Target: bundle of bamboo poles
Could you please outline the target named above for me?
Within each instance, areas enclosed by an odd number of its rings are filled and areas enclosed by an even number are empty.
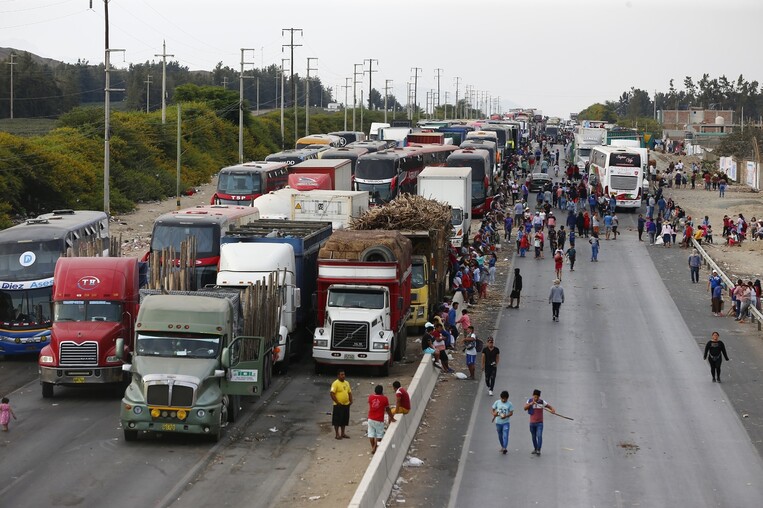
[[[163,289],[173,291],[189,291],[193,289],[196,255],[196,238],[190,236],[180,244],[180,250],[177,254],[174,248],[168,247],[161,250],[152,252],[149,261],[149,274],[148,289]]]
[[[263,337],[267,344],[271,342],[277,343],[280,325],[281,302],[279,284],[279,271],[274,271],[255,283],[246,287],[241,293],[243,332],[245,336]],[[252,358],[251,354],[257,355],[256,351],[242,351],[242,358]]]

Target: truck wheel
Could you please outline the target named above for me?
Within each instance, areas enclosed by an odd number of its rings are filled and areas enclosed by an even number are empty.
[[[54,396],[54,385],[51,383],[42,382],[42,397],[45,398],[53,398]]]
[[[272,357],[268,354],[265,359],[263,377],[264,377],[263,388],[264,393],[270,386],[272,382],[272,375],[273,371],[272,362]]]
[[[229,401],[227,415],[227,422],[231,423],[235,422],[238,416],[240,408],[241,401],[240,396],[236,395],[231,395],[227,397]]]
[[[406,350],[407,340],[407,330],[404,326],[401,332],[397,342],[394,344],[395,348],[393,352],[395,361],[400,361],[402,360]]]
[[[275,363],[275,372],[280,375],[286,375],[288,371],[288,367],[290,362],[290,358],[289,356],[291,353],[289,345],[289,341],[287,339],[287,343],[285,346],[285,351],[284,358],[282,361]]]
[[[209,435],[209,439],[213,442],[218,442],[221,438],[223,425],[227,423],[228,419],[228,410],[227,406],[226,399],[224,398],[220,408],[220,413],[219,413],[217,429]]]
[[[124,429],[124,437],[125,441],[130,442],[132,442],[137,441],[138,437],[138,431],[136,430]]]
[[[390,360],[381,366],[379,368],[379,374],[381,377],[385,377],[389,376],[389,371],[392,363],[392,359],[390,359]]]
[[[323,373],[323,369],[322,365],[319,362],[315,361],[314,362],[314,371],[315,375],[320,375]]]

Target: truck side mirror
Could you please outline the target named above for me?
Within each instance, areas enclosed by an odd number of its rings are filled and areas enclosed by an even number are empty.
[[[311,303],[312,309],[317,309],[317,293],[313,292],[311,296]]]
[[[123,360],[124,358],[124,339],[122,338],[117,338],[115,344],[115,355],[119,360]]]
[[[397,302],[397,304],[398,310],[402,310],[404,302],[404,298],[402,297],[398,297]]]
[[[228,368],[230,367],[230,352],[228,347],[224,347],[222,351],[221,358],[221,363],[223,367]]]
[[[469,219],[469,213],[467,212],[465,213],[464,214],[464,219]]]
[[[293,305],[294,309],[296,309],[300,308],[301,304],[301,288],[294,287],[294,291],[293,296],[294,300]]]

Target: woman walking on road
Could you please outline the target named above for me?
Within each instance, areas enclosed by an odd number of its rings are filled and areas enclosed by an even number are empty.
[[[720,383],[721,367],[723,357],[725,357],[726,361],[730,361],[726,351],[725,344],[719,340],[719,333],[715,331],[711,335],[711,340],[707,342],[704,352],[704,359],[709,361],[711,369],[712,381]]]

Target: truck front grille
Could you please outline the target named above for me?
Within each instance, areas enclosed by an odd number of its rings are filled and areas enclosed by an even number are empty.
[[[192,407],[193,403],[194,390],[192,387],[175,384],[171,386],[168,384],[152,384],[147,387],[147,392],[146,399],[148,405],[153,406]]]
[[[69,341],[60,343],[59,356],[61,366],[98,366],[98,344],[95,342],[87,342],[80,344]]]
[[[332,349],[355,351],[368,350],[369,346],[369,330],[368,323],[360,322],[339,322],[335,321],[332,325]]]

